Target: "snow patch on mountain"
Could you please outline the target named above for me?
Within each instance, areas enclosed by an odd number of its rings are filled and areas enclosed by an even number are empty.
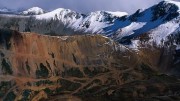
[[[119,32],[121,33],[116,37],[121,38],[126,36],[133,35],[135,32],[134,31],[139,29],[146,25],[146,22],[142,22],[136,23],[134,22],[129,25],[125,27],[123,27]]]
[[[75,28],[81,29],[79,30],[84,30],[86,32],[99,33],[101,32],[103,27],[106,27],[111,23],[108,21],[112,19],[112,16],[109,14],[103,11],[96,11],[98,12],[93,12],[89,14],[85,17],[83,18],[85,19],[81,19],[83,20],[79,22],[79,26]]]
[[[180,50],[180,45],[176,45],[176,50]]]
[[[111,14],[117,17],[120,17],[128,15],[128,13],[127,12],[123,12],[115,11],[117,12],[106,11],[106,12]]]
[[[173,33],[176,29],[180,27],[179,24],[173,21],[172,22],[168,22],[161,25],[149,32],[151,33],[150,36],[153,40],[151,41],[154,41],[158,44],[162,44],[160,43],[164,40],[165,41],[168,35],[169,37],[170,34],[174,34]]]

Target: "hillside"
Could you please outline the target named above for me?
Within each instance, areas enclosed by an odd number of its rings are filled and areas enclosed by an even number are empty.
[[[150,99],[148,98],[154,99],[160,97],[159,95],[171,95],[178,99],[179,99],[176,94],[180,88],[178,79],[164,74],[167,68],[160,68],[159,64],[165,64],[159,62],[162,56],[158,55],[165,51],[158,49],[151,51],[143,50],[137,53],[134,51],[116,43],[109,39],[100,35],[62,36],[49,36],[32,33],[20,33],[16,31],[8,30],[0,30],[0,36],[1,41],[0,44],[0,62],[1,66],[0,71],[0,98],[5,101],[22,100],[30,100],[35,101],[45,99],[61,99],[56,95],[66,95],[71,96],[78,95],[82,99],[88,100],[93,98],[86,99],[86,97],[94,96],[98,99],[103,96],[107,100],[112,98],[116,101],[120,98],[123,99]],[[122,90],[128,86],[135,90],[129,92],[140,94],[141,95],[128,95],[127,91]],[[149,87],[153,88],[157,88],[158,91],[148,91]],[[166,57],[167,63],[171,63],[170,60],[171,57]],[[155,54],[153,55],[145,55],[148,53]],[[172,88],[176,86],[176,90]],[[137,91],[142,90],[142,93]],[[152,82],[149,85],[148,82]]]

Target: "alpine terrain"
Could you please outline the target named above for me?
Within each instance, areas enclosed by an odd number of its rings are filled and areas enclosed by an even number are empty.
[[[13,10],[6,8],[1,8],[0,11],[0,101],[180,101],[180,2],[176,1],[168,0],[167,1],[163,1],[147,9],[140,9],[131,15],[125,12],[98,11],[87,14],[82,14],[69,9],[59,8],[52,11],[47,11],[35,6],[26,10]]]

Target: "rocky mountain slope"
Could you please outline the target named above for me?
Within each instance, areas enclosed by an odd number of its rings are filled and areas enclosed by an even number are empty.
[[[0,30],[0,68],[0,98],[4,101],[30,100],[34,101],[41,100],[62,100],[61,96],[67,95],[69,99],[69,96],[79,96],[84,101],[88,100],[92,101],[96,100],[101,101],[108,100],[119,101],[119,99],[133,100],[142,99],[155,99],[159,101],[165,97],[174,100],[174,99],[179,100],[180,82],[175,77],[166,75],[172,68],[166,68],[163,66],[172,66],[171,56],[164,55],[165,50],[157,48],[152,48],[154,50],[144,49],[138,52],[127,48],[124,46],[116,43],[110,39],[100,35],[96,35],[58,36],[49,36],[32,33],[20,33],[16,31],[8,30]]]

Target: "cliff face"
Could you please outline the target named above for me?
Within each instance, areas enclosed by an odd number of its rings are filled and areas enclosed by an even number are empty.
[[[144,55],[145,51],[141,51],[137,53],[121,45],[117,44],[111,40],[102,36],[98,35],[66,36],[59,37],[59,36],[54,37],[50,36],[40,35],[33,33],[20,33],[15,31],[7,30],[1,30],[0,33],[0,99],[5,101],[22,100],[30,100],[34,101],[41,100],[58,100],[60,95],[66,94],[82,96],[100,96],[100,99],[103,95],[105,99],[113,98],[118,101],[119,98],[124,98],[129,99],[128,96],[132,99],[142,97],[140,98],[152,97],[156,96],[160,94],[168,94],[165,92],[171,91],[171,95],[179,91],[172,88],[175,87],[180,90],[179,82],[177,79],[164,75],[160,75],[155,67],[157,64],[155,58],[150,60],[151,56]],[[124,85],[129,85],[133,90],[126,91],[122,89],[128,87]],[[156,92],[156,90],[148,92],[148,87],[158,88]],[[155,85],[148,85],[148,82],[153,82]]]
[[[1,74],[10,74],[16,76],[24,76],[36,78],[41,78],[41,76],[45,78],[59,75],[61,70],[62,71],[70,67],[79,68],[81,68],[80,71],[83,71],[82,68],[88,66],[103,66],[108,65],[108,61],[113,61],[113,56],[112,58],[111,54],[116,51],[115,48],[115,43],[111,42],[111,40],[104,38],[100,36],[75,36],[69,37],[65,36],[61,37],[54,37],[38,35],[33,33],[23,33],[21,34],[17,32],[7,32],[3,33],[5,34],[1,33],[1,40],[2,38],[1,47],[1,52],[2,56],[1,56],[3,64],[1,65],[9,65],[9,67],[11,67],[9,71],[5,69],[1,71]],[[45,77],[41,75],[38,76],[37,70],[43,68],[48,71],[48,73]]]
[[[119,47],[112,41],[99,35],[95,36],[87,36],[89,35],[81,36],[72,36],[70,37],[66,36],[60,37],[56,37],[44,36],[33,33],[19,33],[15,31],[1,31],[1,58],[1,65],[2,67],[0,73],[2,75],[9,75],[21,77],[42,78],[46,79],[47,78],[55,76],[68,76],[83,77],[85,76],[84,69],[94,68],[96,67],[100,68],[106,67],[104,68],[110,67],[112,62],[116,61],[115,57],[113,56],[117,51]],[[77,75],[70,72],[77,72]],[[126,48],[122,46],[124,49]]]

